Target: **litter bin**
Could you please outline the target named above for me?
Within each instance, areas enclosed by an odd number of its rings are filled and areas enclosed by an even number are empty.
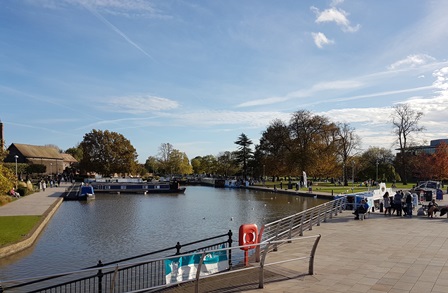
[[[439,200],[443,200],[443,191],[441,189],[437,189],[436,195],[436,199]]]
[[[430,201],[434,198],[433,197],[432,191],[428,190],[429,191],[424,191],[425,199],[426,201]]]

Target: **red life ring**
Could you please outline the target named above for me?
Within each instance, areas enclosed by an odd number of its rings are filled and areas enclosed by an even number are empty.
[[[239,233],[239,246],[246,246],[240,249],[246,250],[253,249],[257,246],[249,246],[257,243],[258,229],[256,224],[244,224],[240,226]]]

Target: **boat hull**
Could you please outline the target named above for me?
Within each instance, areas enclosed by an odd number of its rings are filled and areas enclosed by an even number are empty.
[[[91,185],[96,193],[132,193],[155,194],[174,193],[181,194],[185,193],[186,187],[179,187],[177,183],[172,184],[166,183],[155,184],[153,183],[93,183],[92,181]]]

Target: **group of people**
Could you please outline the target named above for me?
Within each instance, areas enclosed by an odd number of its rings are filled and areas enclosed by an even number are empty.
[[[401,190],[398,190],[392,198],[387,191],[383,196],[384,215],[388,215],[390,216],[395,213],[398,216],[405,216],[412,217],[414,197],[409,191],[405,193]]]

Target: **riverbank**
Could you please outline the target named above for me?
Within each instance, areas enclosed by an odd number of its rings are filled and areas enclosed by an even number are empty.
[[[61,196],[65,191],[69,184],[63,184],[59,187],[48,188],[44,191],[37,192],[21,198],[10,203],[0,207],[0,216],[21,216],[32,215],[41,216],[39,223],[20,241],[13,244],[0,247],[0,258],[16,253],[32,246],[41,232],[59,207],[63,200]]]

